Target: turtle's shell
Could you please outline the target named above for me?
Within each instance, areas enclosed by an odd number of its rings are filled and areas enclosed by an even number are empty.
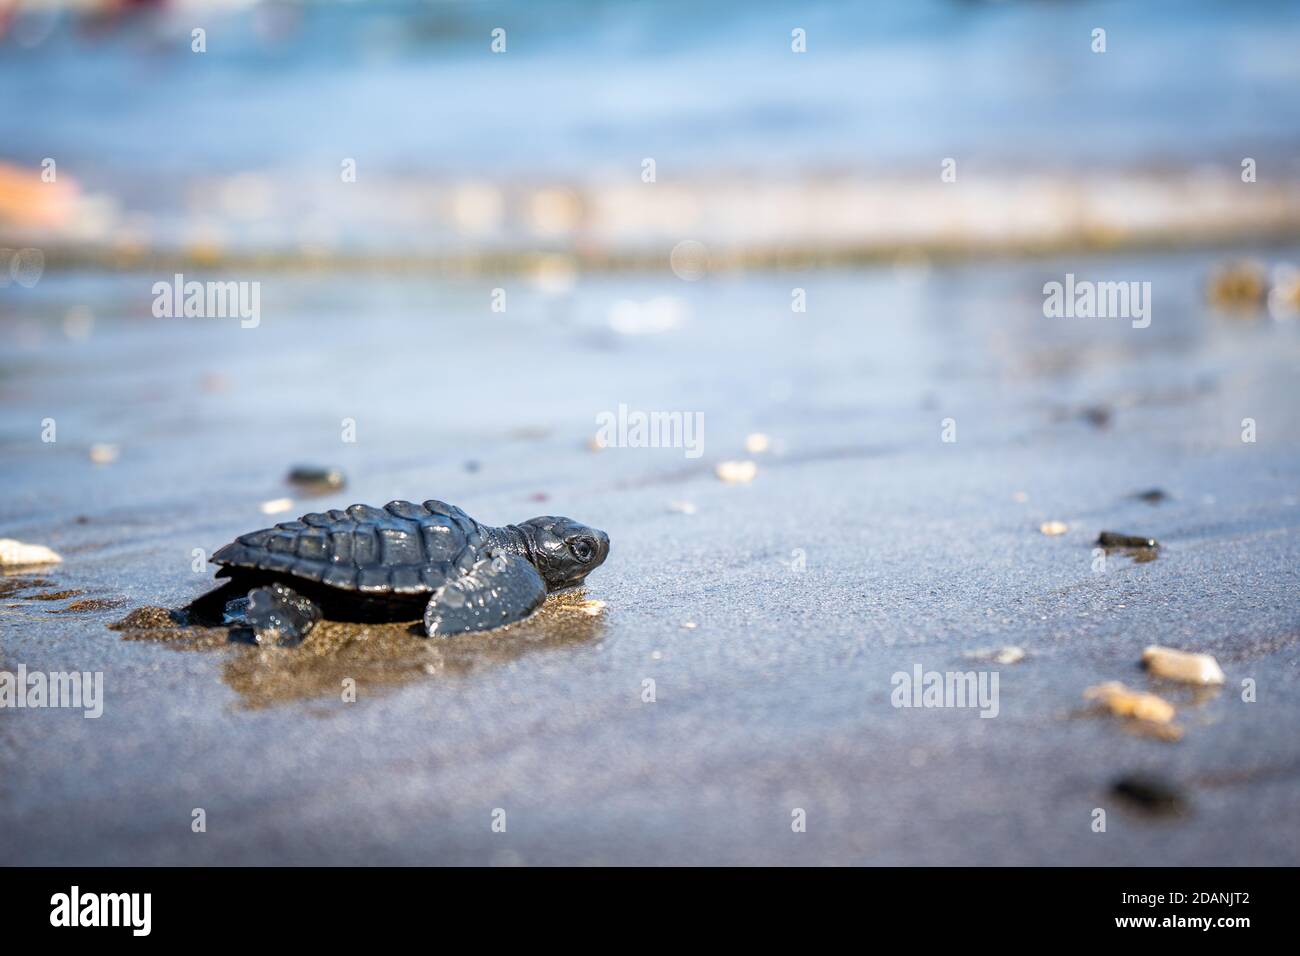
[[[342,590],[374,594],[419,594],[435,590],[450,576],[464,572],[479,559],[485,542],[484,529],[459,508],[434,499],[418,504],[400,500],[390,502],[381,509],[359,504],[340,510],[306,514],[299,519],[247,534],[215,552],[210,561],[231,569],[249,569],[297,577]]]

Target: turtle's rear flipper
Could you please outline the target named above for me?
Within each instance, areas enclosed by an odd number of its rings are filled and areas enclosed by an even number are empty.
[[[222,624],[227,603],[235,599],[246,597],[248,589],[247,583],[242,585],[236,581],[224,581],[221,586],[197,598],[182,609],[188,623],[203,626],[218,626]]]
[[[513,554],[499,552],[475,563],[461,576],[449,579],[434,591],[427,605],[424,616],[425,632],[431,637],[444,637],[475,631],[486,630],[514,623],[526,618],[544,602],[547,592],[546,584],[534,566],[526,560]]]

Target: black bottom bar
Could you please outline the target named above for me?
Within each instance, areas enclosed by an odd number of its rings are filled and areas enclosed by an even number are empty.
[[[258,869],[8,869],[2,870],[6,942],[37,936],[50,940],[76,932],[80,941],[144,938],[174,941],[239,942],[256,938],[268,921],[280,924],[296,945],[407,938],[437,925],[445,930],[487,929],[494,945],[513,930],[536,944],[590,934],[600,925],[652,937],[686,923],[715,928],[732,942],[751,936],[761,939],[775,926],[849,932],[861,940],[882,932],[919,931],[918,944],[954,939],[1041,940],[1044,929],[1067,939],[1213,939],[1233,943],[1261,931],[1277,933],[1293,919],[1294,869],[875,869],[871,870],[643,869],[598,870]]]

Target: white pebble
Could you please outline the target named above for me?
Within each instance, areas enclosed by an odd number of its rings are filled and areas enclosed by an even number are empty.
[[[1146,648],[1142,656],[1143,665],[1155,676],[1190,683],[1204,685],[1220,685],[1224,683],[1225,677],[1215,658],[1208,654],[1187,652],[1153,645]]]
[[[716,467],[715,472],[718,478],[727,483],[748,483],[753,481],[757,473],[757,466],[755,462],[748,460],[743,461],[726,461],[719,463]]]
[[[63,560],[57,553],[45,546],[28,544],[12,539],[0,539],[0,566],[7,567],[14,567],[58,563]]]
[[[118,446],[106,443],[101,443],[90,446],[89,454],[90,459],[93,463],[100,464],[107,464],[116,461],[120,453]]]

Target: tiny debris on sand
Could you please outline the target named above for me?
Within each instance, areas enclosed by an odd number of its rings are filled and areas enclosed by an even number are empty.
[[[264,514],[271,515],[285,512],[290,510],[293,506],[293,501],[289,498],[280,498],[262,502],[259,506],[259,510]]]
[[[1162,778],[1146,773],[1133,773],[1120,777],[1113,783],[1110,791],[1144,812],[1161,815],[1177,815],[1186,811],[1187,803],[1180,788],[1176,785]]]
[[[1214,270],[1210,277],[1207,288],[1207,298],[1213,305],[1231,308],[1254,307],[1264,304],[1268,288],[1268,278],[1265,266],[1259,262],[1249,260],[1224,264]]]
[[[116,598],[88,598],[81,600],[74,601],[62,608],[54,609],[49,613],[61,614],[74,613],[86,613],[103,610],[115,609],[126,603],[124,599]]]
[[[761,454],[770,450],[770,438],[765,434],[756,432],[748,435],[745,441],[745,447],[747,452],[751,454]]]
[[[180,622],[175,614],[169,609],[156,606],[142,606],[132,610],[125,617],[118,621],[108,625],[109,629],[117,631],[171,629],[177,628]]]
[[[21,567],[55,563],[59,563],[63,560],[57,553],[45,546],[29,544],[12,539],[0,539],[0,567]]]
[[[1000,648],[984,648],[967,652],[963,655],[968,659],[989,661],[995,663],[1006,665],[1017,663],[1026,658],[1026,652],[1018,646],[1007,646]]]
[[[0,598],[5,598],[21,594],[36,588],[50,587],[52,583],[49,579],[14,575],[15,576],[6,575],[0,578]],[[21,607],[21,604],[14,604],[9,607]]]
[[[1142,663],[1153,676],[1205,686],[1223,684],[1226,678],[1215,658],[1209,654],[1189,652],[1153,645],[1146,648],[1142,656]]]
[[[1172,704],[1155,694],[1132,690],[1119,681],[1110,681],[1086,689],[1083,695],[1086,700],[1095,700],[1115,715],[1164,724],[1169,723],[1175,715],[1175,709]]]
[[[1050,536],[1057,536],[1065,534],[1069,530],[1069,526],[1064,522],[1055,520],[1042,523],[1039,530],[1042,534]]]
[[[757,464],[751,460],[742,461],[725,461],[718,464],[715,469],[716,476],[721,480],[729,484],[748,483],[753,481],[757,473]]]
[[[41,601],[60,601],[75,597],[80,597],[84,592],[74,589],[65,589],[65,590],[45,592],[34,594],[26,595],[27,599]]]
[[[1268,295],[1268,304],[1270,312],[1277,317],[1290,317],[1300,310],[1300,269],[1291,264],[1283,263],[1275,266],[1272,273],[1272,286]]]
[[[115,444],[102,443],[91,445],[89,452],[89,457],[92,462],[96,464],[109,464],[117,460],[120,454],[120,449]]]

